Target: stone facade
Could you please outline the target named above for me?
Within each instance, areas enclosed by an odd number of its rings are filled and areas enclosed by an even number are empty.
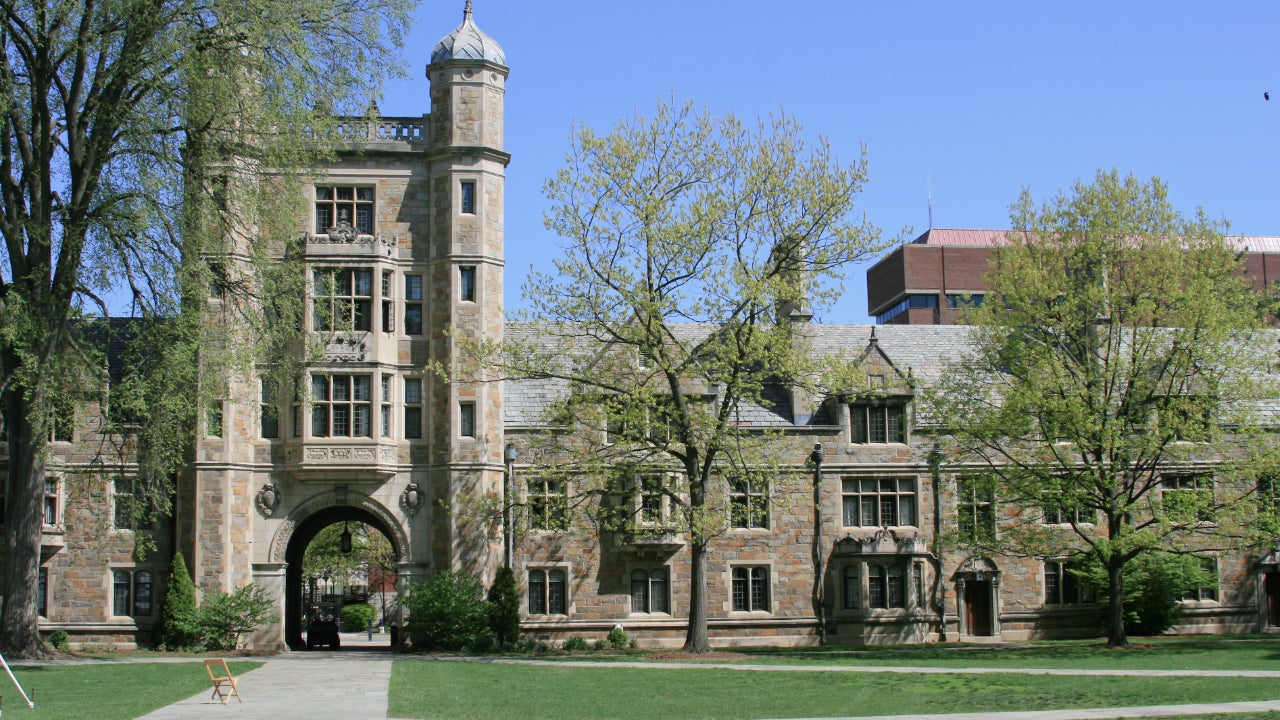
[[[505,446],[521,450],[533,434],[548,430],[541,413],[563,388],[540,382],[444,382],[427,364],[458,362],[457,336],[498,341],[506,334],[536,335],[536,326],[503,324],[504,186],[503,104],[507,69],[500,47],[476,28],[468,10],[463,25],[438,46],[427,69],[432,111],[423,117],[351,121],[346,128],[363,152],[344,156],[308,191],[317,210],[302,227],[302,254],[318,279],[307,301],[313,339],[324,349],[298,398],[275,397],[277,423],[265,421],[259,378],[232,378],[223,404],[222,429],[204,428],[178,486],[172,519],[145,530],[155,547],[142,559],[132,531],[114,528],[112,505],[120,501],[110,477],[130,473],[127,448],[108,457],[95,403],[77,408],[74,432],[53,444],[50,469],[53,509],[42,556],[46,586],[43,631],[68,630],[76,642],[126,646],[149,639],[174,550],[183,551],[201,595],[257,583],[277,598],[280,620],[246,639],[256,649],[301,645],[302,552],[320,529],[337,521],[365,522],[386,534],[398,557],[400,590],[442,568],[467,570],[487,581],[504,560],[502,525],[472,509],[505,491]],[[933,428],[916,415],[914,393],[966,344],[963,327],[813,325],[808,332],[816,353],[862,356],[867,370],[888,379],[894,402],[866,405],[839,398],[780,397],[775,405],[756,409],[789,460],[768,486],[766,511],[754,526],[730,529],[712,543],[708,588],[712,642],[720,646],[884,643],[987,638],[1010,639],[1091,634],[1101,627],[1100,609],[1089,602],[1068,602],[1051,561],[961,554],[937,542],[982,502],[960,491],[972,468],[938,462]],[[689,549],[678,534],[639,538],[620,533],[536,529],[524,524],[512,539],[527,636],[554,641],[601,637],[618,623],[649,647],[683,643],[688,613]],[[1264,630],[1280,624],[1280,556],[1220,557],[1217,593],[1188,603],[1184,630]],[[966,255],[963,282],[928,286],[973,291],[980,263]],[[525,503],[529,468],[516,459],[511,468],[517,503]],[[874,437],[861,434],[869,413],[884,413],[874,420],[901,430]],[[873,276],[868,286],[887,302],[895,292]],[[814,488],[814,444],[821,444],[822,481]],[[876,266],[907,271],[901,251]],[[345,328],[318,318],[351,313]]]

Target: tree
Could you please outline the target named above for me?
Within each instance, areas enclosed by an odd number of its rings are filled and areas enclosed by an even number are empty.
[[[1202,211],[1187,218],[1174,209],[1160,180],[1148,182],[1101,171],[1091,184],[1079,183],[1037,207],[1027,191],[1013,208],[1014,229],[994,252],[988,279],[989,294],[973,313],[972,345],[929,394],[937,419],[954,443],[950,460],[981,463],[1007,518],[997,533],[970,538],[1034,556],[1092,559],[1105,570],[1109,645],[1126,645],[1124,572],[1132,563],[1157,550],[1178,553],[1211,552],[1244,537],[1256,504],[1234,502],[1251,487],[1255,469],[1266,460],[1270,445],[1259,431],[1258,400],[1276,395],[1267,375],[1255,371],[1270,366],[1274,336],[1260,331],[1264,304],[1242,276],[1238,253]]]
[[[708,549],[730,523],[728,484],[783,485],[792,473],[776,471],[791,454],[772,432],[741,423],[740,411],[749,404],[768,404],[763,395],[770,383],[798,383],[816,374],[806,354],[803,328],[813,308],[821,308],[838,293],[841,269],[882,249],[877,229],[850,215],[866,174],[865,155],[849,165],[840,164],[827,141],[807,145],[797,122],[782,114],[751,127],[731,115],[716,117],[687,105],[660,103],[654,115],[623,121],[603,137],[584,126],[574,132],[566,166],[545,183],[552,205],[545,222],[567,245],[554,274],[533,274],[523,289],[533,323],[526,334],[508,333],[498,375],[556,380],[567,392],[552,406],[549,421],[574,427],[578,432],[535,434],[522,458],[540,466],[529,469],[569,488],[564,500],[537,501],[526,508],[527,522],[552,529],[575,523],[611,534],[677,536],[687,543],[691,564],[686,652],[709,652],[707,592]],[[594,508],[580,514],[569,506]],[[755,516],[759,506],[741,510]]]
[[[257,294],[260,322],[275,316],[273,301],[300,296],[300,271],[289,284],[272,286],[272,262],[225,276],[210,257],[248,258],[259,255],[261,237],[271,238],[274,259],[296,228],[296,209],[283,202],[331,144],[332,112],[355,114],[369,101],[407,22],[408,0],[265,0],[253,3],[165,0],[142,4],[118,0],[5,2],[0,13],[0,234],[5,259],[0,266],[0,382],[8,445],[8,510],[0,646],[9,657],[40,656],[35,593],[41,535],[39,508],[46,442],[57,407],[80,398],[102,363],[97,347],[71,331],[74,319],[85,314],[111,315],[114,297],[132,306],[132,315],[155,320],[149,327],[177,337],[151,346],[170,369],[206,372],[177,383],[171,373],[155,388],[196,387],[208,398],[219,389],[200,317],[210,285]],[[142,420],[136,439],[120,443],[137,451],[139,488],[165,506],[172,475],[203,401],[163,404]]]
[[[502,567],[497,570],[487,595],[489,628],[500,647],[514,644],[518,640],[520,632],[520,594],[514,574],[510,568]]]
[[[200,642],[199,614],[197,608],[194,584],[185,564],[185,560],[181,552],[176,552],[173,560],[169,581],[156,634],[153,640],[156,645],[171,650],[177,650],[196,647]]]

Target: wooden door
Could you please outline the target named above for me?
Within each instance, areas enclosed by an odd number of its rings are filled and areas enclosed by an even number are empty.
[[[991,582],[987,580],[980,581],[972,580],[967,580],[965,584],[965,606],[966,634],[980,636],[992,636],[992,611]]]
[[[1268,626],[1276,627],[1280,625],[1280,572],[1270,572],[1264,574],[1265,593],[1266,597],[1267,621]]]

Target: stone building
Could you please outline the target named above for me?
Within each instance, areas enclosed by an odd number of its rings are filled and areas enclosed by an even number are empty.
[[[364,522],[385,534],[396,552],[401,590],[441,569],[461,569],[488,580],[505,559],[503,526],[473,510],[512,484],[521,519],[509,541],[521,590],[524,633],[549,640],[601,636],[619,623],[647,646],[680,644],[688,615],[689,552],[682,537],[570,532],[545,520],[562,489],[531,475],[519,452],[547,426],[544,411],[561,389],[545,382],[446,383],[426,366],[455,360],[457,334],[494,341],[537,333],[537,327],[503,322],[504,177],[509,158],[503,142],[506,59],[500,46],[476,26],[468,2],[462,25],[437,44],[426,71],[432,101],[429,115],[350,122],[348,129],[361,152],[342,156],[308,191],[314,208],[299,242],[311,275],[309,330],[324,348],[296,398],[273,392],[253,376],[230,381],[217,422],[204,426],[177,489],[172,518],[147,530],[155,548],[140,561],[134,532],[113,518],[130,501],[128,481],[105,482],[106,465],[127,477],[130,459],[101,434],[101,407],[87,402],[53,436],[40,575],[42,631],[67,630],[76,643],[146,643],[158,612],[173,551],[182,550],[201,594],[257,583],[278,599],[279,620],[246,639],[256,649],[302,645],[302,552],[321,529],[336,522]],[[945,550],[935,541],[947,530],[998,524],[1001,507],[965,483],[973,469],[940,463],[934,429],[916,409],[915,394],[966,344],[966,330],[958,326],[812,325],[810,335],[815,353],[856,357],[888,392],[811,400],[776,389],[770,403],[752,408],[752,422],[776,432],[791,465],[771,488],[735,491],[729,503],[751,508],[714,544],[708,582],[712,642],[720,645],[911,642],[1074,635],[1097,632],[1102,615],[1059,561],[968,555]],[[1217,559],[1218,584],[1187,601],[1188,624],[1207,630],[1261,630],[1280,625],[1280,560],[1274,555]],[[821,484],[813,488],[815,444],[821,444]]]

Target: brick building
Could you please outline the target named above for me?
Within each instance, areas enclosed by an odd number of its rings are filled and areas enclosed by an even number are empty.
[[[601,636],[620,623],[646,646],[678,645],[688,616],[689,551],[680,536],[635,537],[561,528],[528,509],[551,507],[565,489],[531,473],[520,453],[535,434],[554,429],[544,412],[564,388],[544,381],[445,383],[426,366],[459,359],[448,330],[490,340],[538,334],[537,326],[503,322],[505,57],[499,45],[476,26],[468,2],[462,25],[438,44],[426,69],[431,101],[430,115],[352,122],[360,152],[345,155],[307,191],[315,211],[305,220],[299,248],[315,279],[306,302],[330,311],[306,314],[322,355],[309,365],[303,391],[296,399],[269,392],[256,377],[230,378],[218,422],[201,429],[188,471],[179,478],[172,519],[144,529],[155,548],[142,559],[137,538],[114,514],[129,502],[128,481],[107,484],[105,466],[126,477],[131,463],[101,431],[101,407],[89,401],[77,408],[52,442],[40,575],[42,631],[67,630],[75,643],[145,643],[156,619],[173,551],[183,551],[201,595],[257,583],[278,599],[279,620],[246,639],[256,649],[301,645],[302,553],[321,528],[346,521],[367,523],[388,537],[398,559],[399,591],[441,569],[465,569],[488,582],[505,557],[502,525],[478,509],[502,493],[509,472],[522,520],[511,539],[527,635],[553,640]],[[934,230],[880,262],[868,277],[873,313],[908,304],[888,325],[811,325],[807,330],[815,354],[855,358],[890,392],[811,399],[771,387],[767,403],[750,409],[750,422],[774,432],[791,462],[765,489],[725,490],[729,504],[750,507],[713,545],[709,585],[712,642],[719,645],[833,643],[847,644],[1088,634],[1100,628],[1101,612],[1056,559],[992,557],[946,550],[936,540],[961,523],[1000,523],[1000,506],[965,483],[975,468],[945,465],[934,452],[937,430],[917,408],[916,393],[966,346],[965,327],[935,325],[950,295],[976,295],[993,233]],[[1280,558],[1275,555],[1217,557],[1218,582],[1186,602],[1188,626],[1213,630],[1261,630],[1280,625]],[[822,482],[814,493],[811,457],[821,443]],[[351,330],[334,330],[323,319],[345,314]],[[912,307],[915,296],[933,297],[934,306]],[[1269,255],[1254,263],[1265,279]]]
[[[985,275],[992,248],[1002,244],[1006,230],[931,229],[886,256],[867,271],[868,313],[880,324],[935,325],[963,324],[965,308],[980,301],[986,290]],[[1280,236],[1237,236],[1230,238],[1244,255],[1245,268],[1258,290],[1271,286],[1280,276]]]

